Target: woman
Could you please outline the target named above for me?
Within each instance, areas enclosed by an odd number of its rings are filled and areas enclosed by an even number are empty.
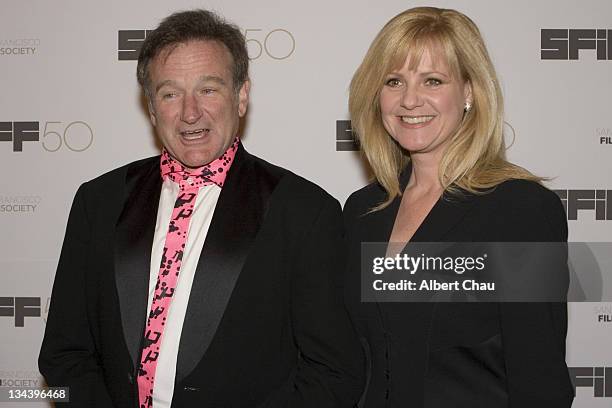
[[[368,380],[361,407],[552,407],[569,407],[574,396],[565,361],[566,307],[564,303],[371,303],[360,301],[359,257],[361,242],[424,242],[567,242],[567,222],[559,198],[540,184],[541,179],[506,160],[503,138],[503,103],[499,83],[479,30],[469,18],[454,10],[420,7],[405,11],[388,22],[375,39],[351,82],[349,105],[352,123],[377,181],[351,195],[344,208],[350,251],[350,265],[346,285],[348,306],[369,358]],[[395,254],[398,248],[389,246],[387,254]]]

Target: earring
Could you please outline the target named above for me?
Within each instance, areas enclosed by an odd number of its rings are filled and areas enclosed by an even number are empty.
[[[472,104],[468,101],[466,101],[464,107],[464,111],[465,113],[469,113],[472,107]]]

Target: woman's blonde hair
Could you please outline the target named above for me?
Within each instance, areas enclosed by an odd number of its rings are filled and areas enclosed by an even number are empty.
[[[470,84],[472,89],[472,109],[466,114],[445,151],[439,167],[440,182],[446,191],[456,192],[460,189],[475,193],[483,192],[508,179],[542,180],[526,170],[506,160],[503,134],[504,116],[502,92],[495,71],[478,28],[467,16],[454,10],[429,7],[416,7],[403,12],[391,19],[376,36],[361,64],[355,73],[350,84],[349,109],[353,128],[356,132],[361,146],[377,180],[387,192],[387,199],[373,210],[383,209],[400,194],[399,175],[410,159],[409,154],[391,138],[383,125],[380,109],[379,98],[386,76],[392,71],[401,67],[410,55],[410,69],[417,67],[424,51],[434,48],[441,51],[452,73]]]

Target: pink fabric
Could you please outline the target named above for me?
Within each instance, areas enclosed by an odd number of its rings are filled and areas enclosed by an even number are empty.
[[[189,225],[199,187],[213,183],[222,187],[238,147],[238,137],[234,142],[221,157],[195,171],[187,172],[182,164],[174,160],[164,149],[161,159],[161,174],[164,179],[168,178],[180,185],[180,191],[173,210],[163,251],[161,263],[150,311],[145,329],[143,345],[137,379],[139,394],[139,404],[141,408],[152,408],[152,396],[156,367],[166,319],[180,271],[182,258],[189,229]]]

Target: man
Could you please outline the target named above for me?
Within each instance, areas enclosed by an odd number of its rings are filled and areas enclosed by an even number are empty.
[[[147,98],[151,121],[164,148],[162,156],[131,163],[80,186],[72,207],[55,280],[46,331],[39,360],[40,369],[50,386],[69,386],[72,407],[351,407],[357,402],[362,386],[362,353],[343,308],[338,285],[343,266],[340,205],[318,187],[293,174],[246,153],[237,137],[240,119],[245,115],[249,99],[248,58],[245,42],[239,30],[208,11],[196,10],[178,13],[167,18],[145,39],[138,63],[138,78]]]

